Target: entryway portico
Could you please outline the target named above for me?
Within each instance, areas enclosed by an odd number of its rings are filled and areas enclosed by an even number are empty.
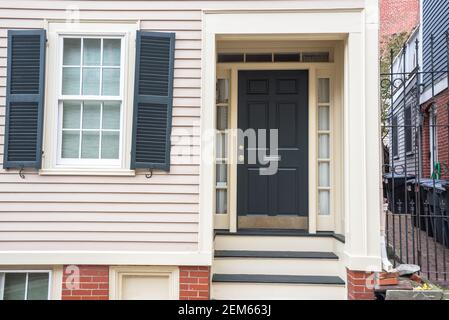
[[[342,165],[342,96],[344,43],[342,35],[323,37],[315,41],[308,36],[293,35],[275,36],[270,35],[240,36],[219,35],[216,42],[216,85],[214,129],[219,131],[215,148],[216,167],[214,171],[215,179],[214,228],[234,230],[247,228],[321,230],[343,233],[344,226],[341,170],[335,170]],[[260,168],[275,167],[276,172],[267,175],[259,172]],[[257,153],[257,162],[250,165],[251,151]],[[257,136],[256,145],[248,145],[251,135]],[[274,130],[277,148],[272,149]]]
[[[302,229],[306,236],[292,233],[285,242],[272,229],[281,229],[281,223],[273,222],[272,202],[257,193],[254,197],[255,214],[264,200],[268,209],[251,217],[263,218],[258,221],[244,221],[245,211],[248,218],[248,201],[252,195],[248,194],[248,179],[245,175],[245,164],[240,165],[243,147],[238,145],[238,138],[234,135],[229,136],[222,149],[223,142],[219,139],[202,143],[202,159],[217,159],[201,165],[200,209],[201,223],[207,223],[213,229],[236,234],[239,239],[217,234],[215,247],[216,255],[213,265],[217,296],[226,297],[220,286],[234,282],[244,281],[237,275],[220,274],[218,259],[234,259],[234,250],[240,257],[242,250],[254,258],[288,250],[304,258],[314,260],[306,243],[313,243],[320,254],[337,256],[339,260],[337,274],[330,274],[325,267],[311,278],[304,280],[325,284],[329,281],[338,287],[340,279],[345,277],[345,267],[354,270],[375,269],[380,268],[379,233],[367,230],[377,230],[379,223],[379,151],[366,146],[377,145],[379,130],[376,81],[377,77],[377,63],[365,64],[365,55],[372,41],[367,41],[372,37],[377,38],[377,28],[370,28],[370,20],[377,23],[376,17],[366,16],[363,10],[325,10],[284,12],[270,11],[249,11],[237,12],[204,11],[203,18],[202,86],[203,90],[201,133],[205,135],[213,130],[245,129],[243,118],[248,117],[248,101],[257,100],[256,94],[241,93],[247,88],[250,76],[271,78],[267,83],[279,91],[275,77],[287,79],[280,74],[290,72],[307,78],[307,83],[293,87],[308,91],[302,103],[307,105],[306,121],[299,127],[303,130],[307,124],[307,143],[299,147],[307,157],[307,183],[300,179],[295,182],[295,187],[304,183],[306,190],[298,188],[296,201],[307,195],[307,211],[301,225],[294,221],[290,229]],[[283,118],[288,129],[278,126],[280,136],[301,121],[293,121],[287,107],[271,120],[268,106],[265,113],[261,112],[248,127],[262,127]],[[280,268],[272,281],[278,283],[283,281],[282,275],[293,275],[292,282],[301,281],[303,274],[293,274]],[[260,264],[255,264],[256,277],[249,281],[256,284],[267,280],[262,275],[270,272]],[[268,234],[250,233],[246,227],[271,229]],[[345,244],[333,239],[321,239],[334,234],[346,236]],[[264,113],[265,125],[255,124],[261,117]],[[263,81],[255,84],[255,91],[264,87]],[[228,90],[227,99],[222,100],[224,94],[219,90]],[[273,182],[266,187],[279,191]],[[275,217],[292,218],[283,212]],[[243,195],[246,206],[238,204]],[[260,188],[264,184],[259,181],[253,185]],[[223,107],[228,109],[223,122]],[[282,169],[282,154],[277,159]],[[293,243],[302,248],[299,252]],[[270,242],[277,245],[266,247]],[[281,103],[273,102],[278,108]],[[297,211],[294,216],[301,217]]]

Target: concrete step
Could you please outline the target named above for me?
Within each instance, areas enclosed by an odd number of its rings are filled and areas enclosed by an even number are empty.
[[[227,299],[231,300],[244,299],[305,299],[309,300],[346,299],[346,291],[344,282],[341,278],[334,276],[289,275],[246,274],[214,274],[212,280],[212,299]]]
[[[238,233],[216,233],[215,238],[215,250],[240,250],[255,251],[259,250],[272,251],[312,251],[330,252],[334,251],[334,247],[336,239],[332,236],[327,234],[316,234],[312,235],[304,232],[288,232],[270,233],[258,231],[252,233],[239,231]]]
[[[213,264],[213,272],[219,274],[261,274],[274,275],[278,274],[289,275],[301,275],[305,274],[310,275],[338,275],[338,258],[333,252],[271,251],[247,251],[235,250],[229,251],[226,250],[222,251],[215,251],[215,256]]]

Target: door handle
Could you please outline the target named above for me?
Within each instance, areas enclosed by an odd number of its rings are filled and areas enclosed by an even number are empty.
[[[270,155],[272,156],[264,156],[264,162],[280,162],[281,160],[281,156],[279,155],[275,155],[277,156]]]

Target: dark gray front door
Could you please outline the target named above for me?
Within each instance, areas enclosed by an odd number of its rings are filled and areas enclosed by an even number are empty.
[[[238,125],[240,129],[278,129],[278,172],[273,175],[260,175],[259,168],[268,166],[258,163],[249,165],[248,142],[245,138],[244,152],[245,159],[243,164],[238,165],[237,209],[239,218],[245,216],[270,216],[274,217],[285,216],[308,216],[308,71],[283,71],[277,70],[275,71],[240,71],[238,77]],[[266,142],[268,148],[270,142]]]

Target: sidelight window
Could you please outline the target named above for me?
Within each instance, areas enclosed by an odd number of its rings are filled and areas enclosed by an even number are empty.
[[[330,215],[331,199],[331,112],[330,89],[330,78],[319,78],[318,81],[318,213],[321,215]]]

